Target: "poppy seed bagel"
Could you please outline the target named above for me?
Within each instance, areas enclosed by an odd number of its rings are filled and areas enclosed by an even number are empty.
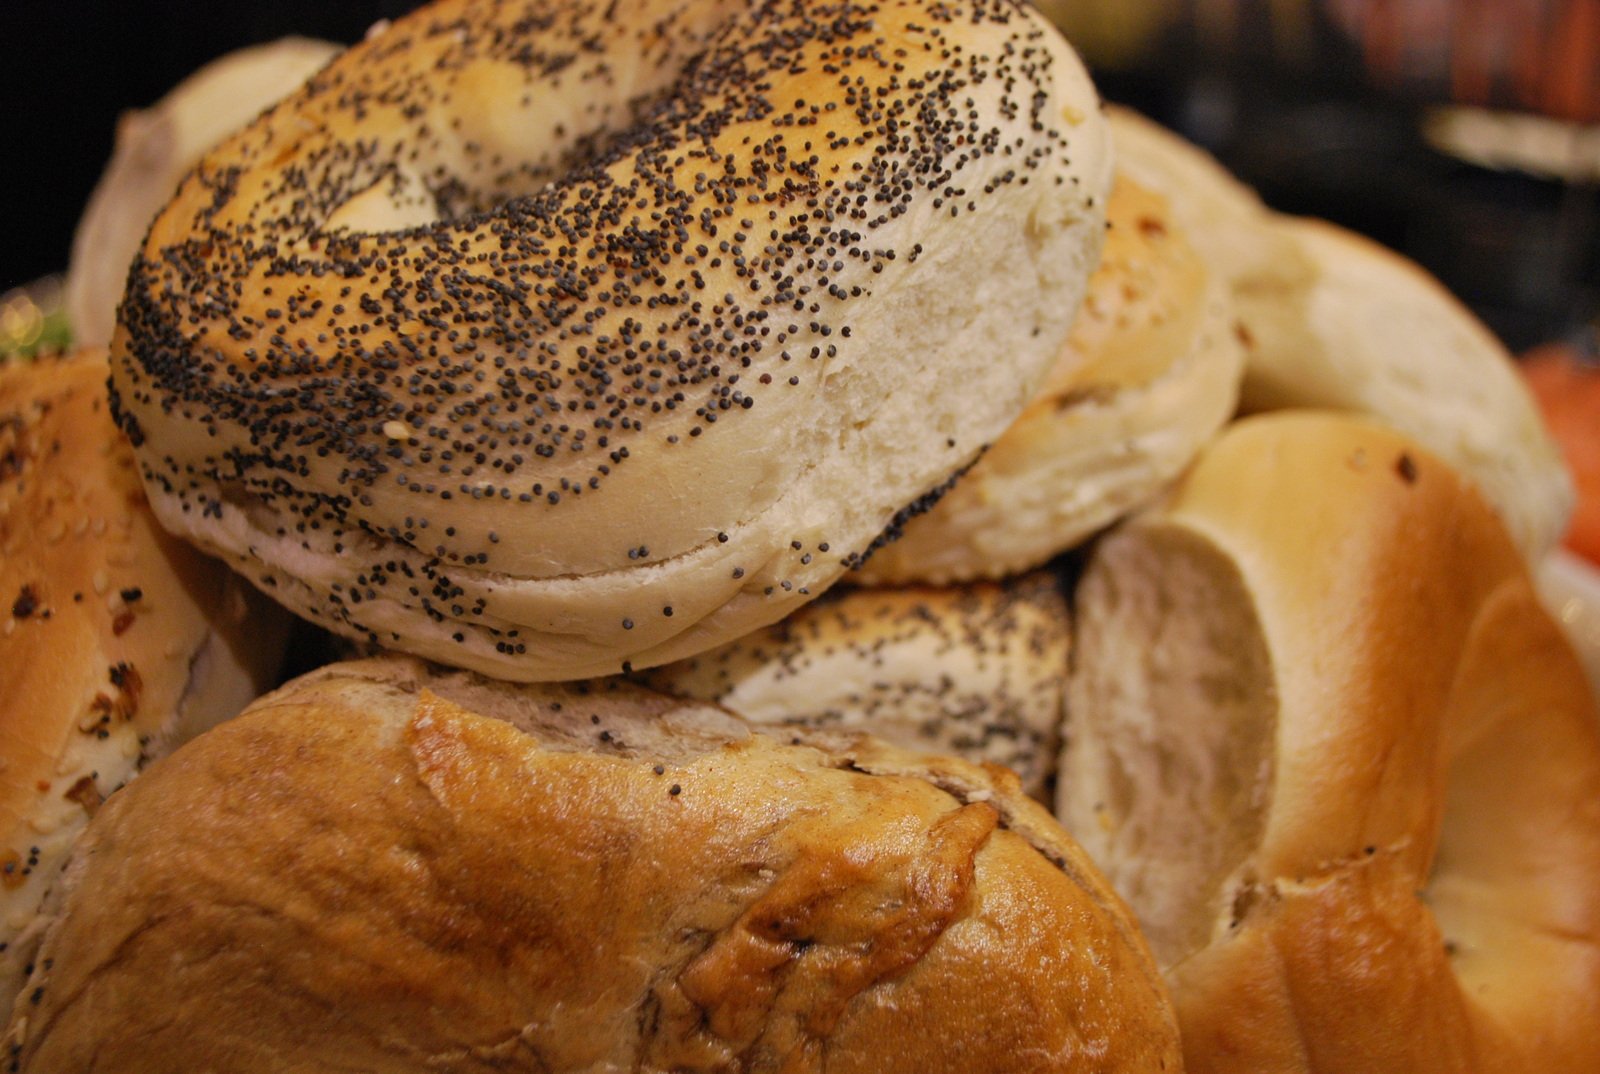
[[[1008,0],[821,5],[700,0],[630,4],[440,0],[351,48],[287,100],[205,158],[157,220],[132,271],[115,341],[114,400],[163,523],[230,562],[290,608],[347,635],[512,680],[573,679],[682,658],[779,619],[860,562],[895,518],[970,462],[1021,412],[1057,355],[1101,246],[1111,156],[1095,92],[1071,47],[1028,6]]]

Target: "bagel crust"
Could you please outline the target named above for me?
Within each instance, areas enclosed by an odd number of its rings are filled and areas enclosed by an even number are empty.
[[[423,8],[340,56],[298,93],[204,159],[155,223],[131,275],[115,342],[114,402],[165,524],[224,556],[289,607],[349,636],[517,680],[579,678],[685,657],[778,619],[862,561],[895,517],[973,460],[1025,406],[1057,354],[1098,253],[1111,174],[1107,138],[1092,86],[1070,47],[1030,8],[1010,0],[836,4],[661,0],[632,4],[443,1]]]
[[[109,417],[105,389],[107,360],[103,348],[24,362],[0,362],[0,1015],[8,1013],[33,962],[43,924],[39,910],[75,842],[103,801],[148,764],[202,730],[239,712],[273,682],[284,651],[290,617],[221,565],[163,531],[148,508],[132,453]]]
[[[703,654],[641,673],[640,681],[656,690],[718,704],[755,723],[861,731],[900,747],[954,755],[973,763],[1001,765],[1013,770],[1026,793],[1043,798],[1054,769],[1064,711],[1065,675],[1070,659],[1070,617],[1064,593],[1054,574],[1042,570],[1005,583],[974,583],[965,586],[837,589],[774,625]]]
[[[1248,413],[1288,408],[1328,408],[1367,414],[1413,437],[1473,481],[1495,509],[1532,566],[1557,544],[1574,506],[1572,480],[1506,347],[1435,278],[1394,251],[1323,221],[1291,217],[1270,211],[1250,189],[1201,148],[1127,108],[1111,107],[1107,113],[1120,171],[1168,196],[1173,214],[1190,235],[1196,249],[1231,287],[1246,358],[1239,407]]]
[[[1600,1070],[1600,713],[1572,649],[1541,604],[1513,539],[1474,487],[1411,439],[1355,416],[1289,411],[1242,420],[1209,447],[1165,504],[1132,520],[1100,543],[1078,590],[1076,652],[1057,805],[1063,818],[1133,906],[1175,991],[1188,1071],[1406,1074]]]
[[[296,681],[180,751],[108,802],[68,871],[61,915],[42,952],[28,1017],[13,1023],[13,1069],[44,1074],[67,1071],[262,1074],[537,1071],[555,1074],[918,1074],[937,1070],[1154,1074],[1179,1070],[1177,1029],[1161,978],[1127,911],[1079,850],[1009,776],[897,750],[860,736],[757,732],[725,712],[621,683],[516,686],[391,658],[329,667]]]
[[[1043,389],[997,442],[931,510],[909,522],[902,537],[881,551],[859,572],[868,584],[948,583],[1009,576],[1044,564],[1122,516],[1156,498],[1235,412],[1244,358],[1226,285],[1189,243],[1165,199],[1120,173],[1108,203],[1108,238],[1068,341]]]

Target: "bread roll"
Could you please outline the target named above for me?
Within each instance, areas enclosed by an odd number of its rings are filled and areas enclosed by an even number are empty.
[[[150,108],[125,112],[117,122],[113,157],[97,183],[74,234],[70,264],[65,287],[65,306],[75,344],[104,347],[111,339],[129,268],[153,219],[203,153],[298,86],[340,50],[337,44],[293,37],[233,51],[195,71]]]
[[[732,1071],[1176,1071],[1176,1029],[1158,973],[1120,904],[1052,820],[1009,781],[964,764],[900,752],[858,736],[760,733],[719,709],[673,700],[617,681],[589,686],[515,687],[393,658],[331,667],[295,682],[167,759],[105,805],[75,859],[29,1006],[12,1026],[21,1071],[230,1071]]]
[[[1062,721],[1071,632],[1066,600],[1053,573],[1039,571],[1006,584],[978,583],[963,586],[836,590],[775,625],[704,654],[638,674],[641,682],[666,692],[719,704],[756,723],[862,731],[901,747],[955,755],[974,763],[999,764],[1016,772],[1025,793],[1041,798],[1054,771]]]
[[[1207,450],[1167,503],[1129,522],[1099,545],[1077,593],[1078,636],[1058,805],[1062,816],[1134,907],[1173,986],[1190,1072],[1578,1071],[1600,1069],[1600,714],[1571,648],[1536,596],[1525,565],[1499,520],[1463,480],[1408,438],[1351,416],[1287,412],[1242,421]]]
[[[1173,213],[1201,253],[1231,284],[1246,351],[1241,407],[1248,412],[1289,407],[1337,408],[1370,415],[1414,438],[1474,482],[1499,514],[1531,564],[1540,561],[1561,537],[1576,500],[1570,477],[1506,348],[1436,280],[1398,253],[1328,223],[1268,212],[1257,196],[1200,149],[1127,109],[1112,109],[1109,116],[1121,171],[1171,198]]]
[[[149,761],[198,731],[237,712],[267,687],[283,650],[289,617],[218,564],[163,533],[148,508],[131,452],[110,419],[105,390],[107,364],[103,351],[0,365],[0,1011],[8,1012],[34,957],[40,905],[70,847],[105,799]]]
[[[1124,175],[1118,178],[1108,207],[1108,240],[1084,303],[1046,385],[1021,416],[929,512],[908,521],[900,538],[877,552],[853,578],[867,584],[945,583],[1012,575],[1041,565],[1156,496],[1234,413],[1244,361],[1227,284],[1190,245],[1167,200]]]
[[[1012,0],[926,0],[833,13],[807,6],[649,0],[614,8],[539,0],[438,0],[346,51],[299,93],[209,155],[158,218],[131,275],[116,345],[115,397],[164,523],[229,560],[292,609],[350,636],[507,678],[527,681],[589,677],[689,656],[775,621],[817,595],[867,555],[897,516],[944,484],[1021,412],[1055,358],[1101,245],[1111,158],[1095,92],[1073,50],[1035,11]]]

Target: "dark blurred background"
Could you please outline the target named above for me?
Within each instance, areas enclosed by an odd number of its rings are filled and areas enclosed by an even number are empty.
[[[0,111],[5,159],[0,168],[0,291],[65,268],[76,220],[111,153],[116,119],[124,109],[150,105],[192,71],[229,50],[294,34],[352,43],[377,19],[395,16],[416,5],[408,0],[160,0],[0,0]]]
[[[1071,29],[1106,96],[1135,105],[1211,149],[1279,209],[1331,218],[1408,253],[1439,275],[1517,349],[1574,332],[1600,307],[1600,0],[1046,0],[1040,4]],[[65,268],[77,217],[110,154],[118,113],[152,103],[187,74],[225,51],[291,34],[352,42],[372,23],[413,6],[405,0],[260,0],[254,3],[128,0],[5,0],[0,26],[5,68],[0,110],[5,125],[4,224],[0,234],[0,292]],[[1574,149],[1515,167],[1486,166],[1430,142],[1426,134],[1441,105],[1485,105],[1504,116],[1535,118],[1558,147],[1569,133]]]
[[[1464,299],[1516,350],[1577,334],[1592,342],[1591,322],[1600,311],[1600,0],[1089,0],[1039,0],[1094,59],[1097,82],[1109,98],[1130,101],[1212,151],[1278,210],[1323,217],[1364,232],[1420,261]],[[1453,144],[1439,132],[1475,120],[1472,146]]]

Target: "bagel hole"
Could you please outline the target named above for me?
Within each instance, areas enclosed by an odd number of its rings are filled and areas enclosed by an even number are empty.
[[[1441,831],[1423,896],[1443,937],[1444,950],[1465,990],[1499,1012],[1523,1007],[1529,1019],[1538,1017],[1548,989],[1564,988],[1559,974],[1578,963],[1570,952],[1591,950],[1600,941],[1581,907],[1593,905],[1599,885],[1591,864],[1600,854],[1600,809],[1592,808],[1600,782],[1600,744],[1584,674],[1560,632],[1522,578],[1502,587],[1484,603],[1470,633],[1444,719],[1444,786]],[[1528,988],[1528,971],[1535,968],[1540,987]]]
[[[453,108],[446,125],[435,131],[428,152],[419,152],[413,140],[398,141],[384,157],[360,160],[365,175],[330,213],[323,229],[379,234],[471,221],[499,212],[512,203],[538,196],[555,184],[582,184],[595,179],[603,168],[654,136],[654,116],[672,105],[678,86],[643,83],[627,102],[598,101],[593,95],[553,89],[532,108],[502,108],[493,103],[522,100],[526,72],[515,63],[474,62],[451,69]]]
[[[420,178],[403,171],[395,164],[378,173],[369,184],[352,192],[333,210],[324,226],[325,230],[373,234],[421,228],[450,218],[444,202],[438,193],[428,189]]]
[[[1067,735],[1058,791],[1058,813],[1136,912],[1161,965],[1172,965],[1207,942],[1218,919],[1247,912],[1254,888],[1236,888],[1235,874],[1262,837],[1270,793],[1276,702],[1270,659],[1252,602],[1235,565],[1209,543],[1185,532],[1148,527],[1113,535],[1099,546],[1079,588],[1074,662],[1069,684]]]

